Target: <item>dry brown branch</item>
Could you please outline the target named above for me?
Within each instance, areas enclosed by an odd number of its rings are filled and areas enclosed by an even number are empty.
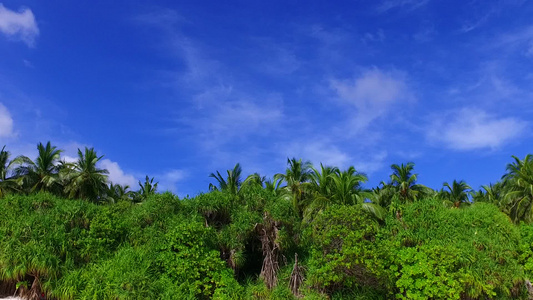
[[[293,295],[297,297],[300,297],[299,289],[304,280],[304,269],[303,267],[298,265],[298,257],[296,252],[295,255],[295,261],[293,269],[291,273],[290,279],[289,282],[289,287]]]
[[[277,242],[278,234],[280,224],[274,221],[270,215],[266,211],[263,218],[263,224],[256,225],[256,228],[259,232],[262,246],[263,258],[263,262],[260,276],[264,281],[269,290],[277,285],[277,273],[279,270],[279,264],[280,248]]]

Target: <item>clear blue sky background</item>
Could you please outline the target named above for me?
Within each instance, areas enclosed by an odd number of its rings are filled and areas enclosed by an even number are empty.
[[[533,1],[446,1],[424,0],[340,1],[4,1],[0,5],[0,141],[15,155],[23,154],[36,157],[36,143],[50,140],[65,152],[67,159],[75,157],[77,148],[89,145],[105,156],[102,165],[110,170],[112,181],[133,185],[146,175],[155,176],[161,187],[185,195],[207,190],[210,172],[229,169],[240,161],[246,174],[257,172],[269,176],[284,171],[287,157],[297,157],[345,168],[352,165],[369,176],[368,188],[388,179],[391,164],[413,161],[421,183],[439,189],[443,182],[464,179],[475,188],[496,181],[503,175],[512,155],[522,158],[532,151],[531,119],[533,112]]]

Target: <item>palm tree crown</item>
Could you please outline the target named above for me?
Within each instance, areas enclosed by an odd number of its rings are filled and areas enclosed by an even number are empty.
[[[103,196],[107,188],[108,174],[109,172],[105,169],[101,169],[97,167],[97,163],[101,160],[103,156],[97,156],[96,151],[92,148],[85,147],[85,151],[83,152],[78,148],[78,160],[73,164],[73,168],[67,169],[65,171],[68,178],[68,184],[64,191],[72,198],[77,198],[86,199],[94,201],[98,201],[101,196]]]
[[[472,189],[464,180],[458,181],[454,180],[451,185],[444,181],[443,188],[440,193],[441,197],[452,202],[455,208],[459,208],[460,205],[467,202],[469,193]],[[446,188],[447,190],[443,189]]]
[[[208,185],[210,190],[219,190],[228,192],[233,195],[236,195],[239,191],[241,184],[241,178],[242,168],[238,162],[233,169],[227,171],[227,179],[223,178],[219,171],[216,171],[216,173],[210,173],[209,177],[215,178],[218,183],[218,187],[212,184]]]
[[[413,173],[414,163],[408,162],[409,163],[399,165],[395,164],[391,165],[393,172],[390,176],[391,181],[390,185],[394,187],[399,197],[402,202],[418,200],[416,199],[423,195],[427,187],[416,183],[418,175]]]
[[[503,175],[503,180],[505,181],[507,192],[505,197],[510,206],[510,217],[516,222],[523,220],[528,222],[533,221],[533,155],[529,154],[522,160],[513,155],[514,162],[507,165],[507,174]]]
[[[4,196],[7,193],[19,190],[18,189],[18,185],[14,177],[9,176],[13,169],[14,165],[19,162],[18,158],[13,160],[9,160],[10,152],[5,150],[5,145],[0,152],[0,197]]]
[[[16,175],[20,177],[23,183],[28,187],[30,191],[56,191],[59,187],[59,174],[58,176],[59,169],[58,164],[62,150],[57,149],[57,147],[51,145],[49,140],[46,145],[46,146],[41,143],[37,144],[38,154],[37,158],[34,161],[22,155],[19,159],[22,165],[15,170]]]

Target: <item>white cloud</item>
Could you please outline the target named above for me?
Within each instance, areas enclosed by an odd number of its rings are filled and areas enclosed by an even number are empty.
[[[427,134],[430,139],[444,143],[446,147],[458,150],[472,150],[476,149],[489,148],[493,149],[502,147],[506,144],[519,137],[525,130],[528,125],[525,121],[515,118],[510,117],[506,118],[500,118],[489,114],[482,110],[471,108],[466,108],[457,112],[449,113],[435,119],[429,128]]]
[[[154,181],[158,182],[158,192],[170,191],[174,193],[180,192],[177,185],[182,180],[187,177],[187,173],[183,170],[176,169],[154,176]]]
[[[321,141],[314,141],[306,143],[297,143],[293,144],[285,151],[288,155],[288,157],[293,157],[300,158],[311,161],[316,167],[321,163],[328,166],[347,167],[351,160],[350,156],[346,153],[342,151],[329,140],[323,140]]]
[[[67,163],[74,163],[78,161],[78,157],[75,157],[67,155],[61,155],[61,161],[63,161]]]
[[[354,119],[354,125],[356,130],[363,129],[374,120],[388,112],[392,106],[402,101],[409,101],[412,97],[408,89],[404,74],[397,72],[385,72],[375,68],[366,71],[359,77],[349,80],[332,80],[330,86],[334,89],[341,100],[354,106],[357,110]]]
[[[133,175],[125,173],[121,168],[117,162],[114,162],[108,159],[104,159],[100,161],[100,167],[108,170],[109,172],[108,176],[109,180],[115,184],[128,185],[133,189],[137,188],[136,187],[138,182]]]
[[[0,104],[0,137],[9,137],[13,135],[13,120],[10,113],[6,107],[1,103]]]
[[[365,154],[362,148],[360,151],[358,147],[350,147],[351,153],[342,149],[336,145],[332,140],[327,138],[315,140],[310,142],[297,142],[292,144],[280,152],[286,153],[286,157],[292,158],[293,157],[300,158],[311,161],[314,166],[319,166],[321,162],[324,166],[334,166],[340,168],[341,170],[353,165],[357,171],[362,172],[367,174],[375,172],[381,169],[385,166],[384,162],[388,155],[386,151],[380,150],[376,150]]]
[[[31,10],[27,8],[23,8],[16,12],[8,9],[0,2],[0,32],[10,38],[17,40],[21,40],[31,47],[34,45],[36,37],[39,35],[39,30],[33,14]]]

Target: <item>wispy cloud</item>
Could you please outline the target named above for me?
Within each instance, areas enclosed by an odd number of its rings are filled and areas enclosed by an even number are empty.
[[[170,191],[174,193],[177,193],[183,196],[183,191],[181,191],[178,185],[187,177],[187,173],[185,170],[177,169],[173,169],[168,171],[161,174],[154,175],[155,181],[159,182],[158,185],[158,190],[161,192],[166,191]]]
[[[295,72],[301,67],[302,63],[291,48],[286,45],[281,45],[270,39],[260,38],[262,39],[255,39],[258,46],[259,50],[253,52],[255,57],[253,57],[254,61],[259,62],[255,65],[257,71],[261,73],[276,76],[285,76]]]
[[[471,20],[464,22],[461,28],[460,27],[460,32],[465,33],[467,33],[476,29],[486,23],[494,12],[495,11],[489,11],[480,17],[476,19]]]
[[[39,34],[39,30],[34,16],[31,10],[27,8],[22,8],[17,12],[10,10],[0,3],[0,32],[7,36],[9,39],[20,40],[27,44],[29,47],[33,47],[35,43],[35,40]]]
[[[398,8],[405,9],[409,11],[417,9],[425,5],[430,1],[428,0],[386,0],[381,3],[377,8],[378,13],[383,13],[389,11],[389,10]]]
[[[285,154],[290,158],[295,157],[311,161],[315,167],[321,164],[328,166],[335,166],[343,169],[353,165],[358,171],[370,174],[382,169],[385,165],[385,161],[388,156],[387,151],[363,144],[354,144],[339,137],[318,137],[310,133],[307,139],[305,135],[300,139],[283,147],[279,152]],[[372,149],[372,151],[367,150]]]
[[[353,161],[349,154],[341,150],[329,139],[318,140],[304,141],[291,144],[283,151],[290,157],[302,158],[311,161],[316,167],[321,163],[328,166],[346,167]]]
[[[386,38],[385,34],[383,30],[384,29],[379,29],[374,33],[367,32],[363,35],[362,39],[363,43],[372,42],[384,42]]]
[[[184,34],[178,25],[189,22],[172,10],[164,10],[157,13],[149,14],[138,18],[139,22],[146,25],[154,25],[162,30],[160,33],[166,42],[163,46],[164,50],[175,55],[177,60],[183,63],[184,68],[177,68],[168,72],[173,74],[171,83],[177,91],[186,95],[189,100],[181,103],[180,110],[175,112],[176,117],[174,121],[178,124],[178,131],[182,128],[187,128],[187,132],[179,131],[192,137],[192,141],[200,146],[202,154],[213,150],[222,151],[230,146],[232,152],[238,151],[238,145],[247,146],[244,142],[246,138],[264,135],[277,125],[283,118],[283,98],[278,94],[255,90],[255,86],[245,86],[234,78],[244,74],[232,74],[235,70],[218,59],[210,47],[204,45],[197,40]],[[282,63],[290,63],[293,70],[298,67],[292,55],[283,48],[275,47],[268,50],[274,52]],[[172,22],[159,22],[160,15]],[[272,66],[271,72],[279,72],[278,67]]]
[[[363,172],[367,174],[370,174],[382,169],[385,165],[385,161],[388,156],[387,151],[382,150],[371,154],[370,156],[360,160],[356,161],[354,166],[358,171]]]
[[[519,52],[524,55],[529,56],[533,55],[533,26],[528,26],[517,30],[506,33],[499,36],[493,41],[493,45],[501,49],[505,49],[506,51],[513,50]]]
[[[436,141],[451,149],[460,150],[471,150],[487,148],[494,149],[502,147],[516,139],[523,134],[529,125],[527,122],[515,117],[499,117],[488,113],[482,109],[470,108],[465,108],[458,111],[450,111],[434,118],[426,133],[430,140]]]
[[[9,137],[13,135],[13,120],[10,113],[6,107],[1,103],[0,104],[0,137]]]
[[[393,71],[388,72],[375,68],[367,71],[354,78],[346,80],[332,80],[330,85],[340,99],[344,102],[351,105],[355,108],[355,114],[353,118],[353,126],[356,131],[366,128],[369,124],[378,118],[388,113],[392,107],[400,103],[412,100],[413,96],[408,87],[404,73]]]
[[[464,20],[460,29],[460,32],[464,33],[468,33],[488,24],[494,19],[501,15],[502,11],[507,10],[512,7],[518,7],[528,1],[518,0],[494,1],[481,1],[475,0],[467,3],[468,11],[468,16],[471,16],[466,20]]]

